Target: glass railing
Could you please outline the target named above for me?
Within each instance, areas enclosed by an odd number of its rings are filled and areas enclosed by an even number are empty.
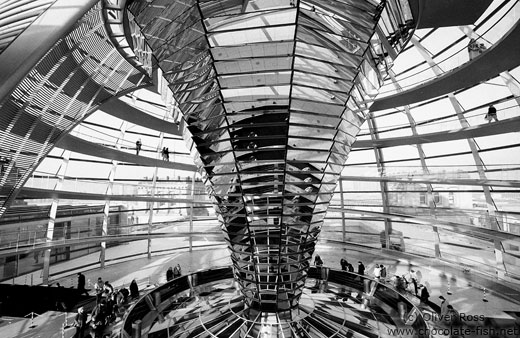
[[[428,166],[428,172],[424,171],[421,166],[407,166],[391,165],[381,168],[377,168],[373,165],[366,166],[364,165],[347,165],[342,172],[343,176],[381,177],[405,179],[432,180],[432,181],[446,179],[479,179],[478,175],[479,167],[475,165],[445,165],[438,166],[432,165]],[[506,181],[511,180],[520,180],[520,164],[487,164],[481,168],[493,177],[489,179]],[[350,180],[342,178],[343,181],[348,181]]]
[[[77,193],[102,194],[106,194],[109,183],[108,180],[91,180],[72,178],[66,178],[62,183],[60,191],[68,191]],[[173,199],[186,198],[191,198],[191,181],[169,181],[167,182],[156,182],[154,197],[159,198],[169,198]],[[112,195],[151,197],[154,190],[152,182],[142,181],[138,183],[127,183],[113,182],[111,185]],[[29,178],[24,187],[49,190],[53,190],[59,178],[54,175],[45,176],[44,174],[36,172],[33,176]],[[201,182],[196,182],[196,186],[194,194],[197,201],[210,201]]]
[[[51,243],[47,242],[46,234],[46,229],[30,230],[8,230],[0,231],[0,250],[12,249],[21,250],[25,250],[29,249],[40,250],[49,247],[57,247],[65,245],[74,245],[79,243],[83,243],[101,241],[134,241],[136,236],[142,237],[148,235],[148,223],[129,225],[121,224],[109,224],[106,235],[103,235],[102,224],[91,225],[87,226],[74,226],[68,230],[61,227],[54,230],[53,239]],[[198,218],[194,217],[193,231],[190,233],[189,221],[184,218],[162,222],[155,222],[152,227],[151,237],[161,236],[172,237],[185,237],[202,235],[206,236],[217,235],[221,235],[220,229],[216,229],[217,225],[215,218],[215,226],[198,225],[199,222],[207,221],[207,218]]]
[[[461,123],[458,117],[454,112],[447,112],[446,115],[451,115],[442,118],[442,119],[429,122],[425,122],[417,121],[416,126],[418,136],[431,133],[444,133],[450,130],[458,130],[462,128]],[[411,132],[409,123],[403,124],[385,124],[384,126],[378,125],[378,132],[381,142],[388,138],[401,137],[410,137]],[[516,102],[519,97],[515,96],[500,102],[500,106],[497,106],[497,115],[500,121],[518,117],[520,114],[520,110]],[[489,106],[479,108],[475,108],[468,111],[464,112],[464,117],[470,126],[487,125],[488,121],[484,117]],[[368,125],[365,124],[358,135],[358,140],[365,140],[369,138],[370,134],[368,129]]]

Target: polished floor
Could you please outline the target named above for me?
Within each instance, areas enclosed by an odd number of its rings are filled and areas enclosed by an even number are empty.
[[[395,252],[392,257],[373,251],[364,251],[335,244],[325,243],[318,245],[316,251],[322,258],[327,266],[339,269],[339,261],[343,256],[354,265],[361,260],[367,268],[367,274],[372,275],[374,264],[383,264],[387,267],[389,279],[396,275],[408,274],[411,269],[415,269],[419,282],[429,289],[433,305],[440,305],[438,296],[442,295],[447,298],[451,305],[468,319],[476,319],[469,322],[475,327],[489,326],[509,328],[520,325],[520,285],[498,280],[458,266],[449,265],[437,260],[417,258],[411,259],[402,253]],[[149,259],[145,255],[107,265],[104,269],[93,269],[84,272],[89,284],[99,277],[109,281],[116,287],[128,286],[132,279],[136,279],[141,289],[150,289],[166,281],[166,270],[171,266],[178,264],[182,267],[183,274],[215,266],[225,266],[231,264],[227,250],[224,246],[210,250],[182,251],[155,256]],[[1,318],[0,327],[1,336],[6,338],[17,337],[62,337],[61,326],[65,320],[65,314],[47,313],[32,319]],[[74,260],[53,265],[53,271],[69,271],[61,275],[55,275],[53,282],[68,287],[76,287],[76,275],[75,266],[85,265],[98,259],[98,254],[94,253]],[[107,249],[111,257],[122,256],[140,250],[139,246],[146,245],[146,240],[141,243],[133,243]],[[23,284],[32,279],[21,275],[14,281],[19,284]],[[42,272],[38,271],[33,273],[32,282],[37,281]],[[510,335],[494,335],[498,337],[520,337],[512,330]],[[494,337],[490,334],[480,334],[473,337]],[[423,308],[434,319],[430,307]],[[430,327],[435,328],[436,322],[432,319]],[[419,305],[418,298],[409,296]],[[441,333],[433,336],[442,337],[447,336]],[[69,320],[75,315],[69,314]],[[478,318],[485,318],[485,322]]]

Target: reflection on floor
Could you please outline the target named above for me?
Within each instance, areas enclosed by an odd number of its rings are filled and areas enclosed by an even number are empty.
[[[402,253],[395,253],[367,251],[354,247],[329,243],[317,244],[316,251],[328,266],[339,269],[339,260],[343,257],[355,265],[359,259],[364,262],[368,274],[372,276],[374,264],[384,264],[387,268],[389,276],[406,274],[413,267],[416,271],[420,282],[427,286],[431,294],[430,299],[437,307],[440,303],[439,296],[444,295],[457,311],[466,315],[484,315],[487,324],[505,328],[520,324],[520,285],[508,284],[495,278],[483,276],[473,271],[465,271],[459,267],[432,260],[409,256]],[[85,276],[93,282],[100,276],[109,281],[116,287],[129,283],[134,278],[139,279],[141,289],[166,282],[165,273],[169,266],[180,264],[184,274],[213,266],[223,266],[231,264],[226,248],[221,247],[214,249],[189,252],[181,251],[148,259],[143,256],[108,266],[104,269],[95,269],[84,271]],[[53,271],[70,271],[62,274],[52,282],[57,282],[66,287],[74,287],[76,283],[75,267],[81,266],[98,259],[98,253],[54,266]],[[14,324],[21,319],[0,318],[0,327],[1,337],[38,337],[35,332],[44,332],[44,325],[51,325],[52,314],[44,317],[49,319],[49,324],[41,323],[32,334],[21,335],[20,326],[30,327],[30,322],[26,319],[23,324]],[[107,249],[109,257],[121,257],[137,251],[139,247],[146,247],[146,241]],[[492,336],[490,332],[477,337],[505,337],[509,338],[520,337],[518,333],[505,334]],[[164,239],[164,246],[179,247],[179,242]],[[32,279],[21,276],[16,279],[16,283],[23,284]],[[486,291],[486,302],[484,302],[484,287]],[[434,337],[445,337],[448,335],[441,334]],[[35,275],[41,275],[38,270]],[[51,335],[40,337],[55,337]],[[61,337],[58,331],[57,337]],[[472,324],[481,325],[477,322]]]
[[[335,337],[339,338],[354,337],[391,337],[397,328],[406,328],[395,310],[397,302],[395,296],[387,298],[396,301],[391,304],[380,301],[366,307],[362,302],[361,293],[354,289],[333,283],[318,284],[315,279],[309,279],[298,309],[281,313],[263,313],[250,309],[246,309],[233,279],[227,279],[205,284],[176,295],[164,317],[153,325],[148,333],[148,338],[173,337],[226,337]],[[404,338],[414,334],[402,334]]]

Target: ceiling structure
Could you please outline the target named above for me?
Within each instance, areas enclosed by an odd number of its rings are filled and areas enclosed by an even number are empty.
[[[151,81],[145,67],[121,52],[111,55],[114,41],[120,41],[116,25],[106,28],[109,16],[122,23],[122,5],[108,1],[95,5],[88,13],[81,7],[70,19],[99,45],[72,35],[62,39],[66,29],[54,33],[55,42],[47,41],[48,49],[13,75],[8,67],[28,44],[23,29],[1,47],[0,58],[9,60],[1,70],[12,80],[2,83],[0,115],[2,141],[2,215],[21,191],[26,202],[46,197],[57,209],[61,198],[98,201],[114,194],[115,181],[149,182],[194,168],[186,151],[193,155],[219,211],[219,220],[226,225],[226,239],[233,253],[233,262],[249,304],[267,310],[292,308],[297,301],[317,236],[363,246],[389,249],[466,264],[482,265],[482,271],[513,279],[518,277],[520,219],[518,182],[520,178],[520,142],[518,128],[520,86],[515,54],[518,1],[495,1],[467,15],[477,21],[467,26],[412,30],[412,15],[401,8],[405,1],[250,1],[153,1],[133,1],[128,5],[143,35],[134,34],[134,42],[145,40],[154,52],[153,67],[159,67],[173,95],[162,88],[162,97],[148,102],[147,94],[135,94],[120,100],[137,111],[131,115],[108,97],[126,94],[125,75],[135,87]],[[95,179],[105,184],[105,192],[88,196],[62,193],[69,177],[81,180]],[[49,174],[57,183],[49,188],[33,190],[29,176]],[[472,37],[487,48],[475,60],[468,57],[467,44]],[[176,160],[169,163],[156,159],[157,150],[171,143]],[[490,103],[497,107],[500,124],[488,124],[483,117]],[[99,95],[97,101],[81,97],[80,106],[66,101],[83,95],[71,86]],[[48,72],[41,71],[57,48],[70,58],[58,57]],[[85,65],[97,62],[92,68],[105,78],[84,76]],[[143,154],[134,156],[134,143],[139,136],[144,141]],[[63,79],[56,76],[66,69],[76,71]],[[189,145],[185,151],[178,136],[182,133]],[[153,200],[154,194],[125,198]],[[127,72],[117,84],[111,76]],[[105,113],[91,114],[99,104]],[[81,142],[72,142],[74,136],[85,139]],[[500,55],[498,68],[492,63]],[[76,58],[77,52],[88,61]]]

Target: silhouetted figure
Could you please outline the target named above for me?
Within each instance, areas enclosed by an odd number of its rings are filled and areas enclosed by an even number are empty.
[[[410,279],[414,286],[414,294],[417,296],[419,296],[418,291],[417,279],[417,275],[415,271],[416,270],[411,269],[409,275]]]
[[[358,261],[358,274],[360,275],[364,275],[365,271],[365,267],[363,263],[360,261]]]
[[[428,290],[427,290],[426,286],[421,284],[420,287],[421,287],[420,298],[421,302],[426,303],[428,302],[429,298],[430,295]]]
[[[354,272],[355,270],[353,266],[353,265],[348,262],[347,263],[347,271],[350,272]]]
[[[76,275],[78,275],[78,281],[77,288],[80,294],[84,294],[87,296],[89,296],[88,292],[85,287],[86,283],[85,280],[85,276],[80,272]]]
[[[139,155],[140,149],[141,151],[142,144],[140,139],[139,138],[136,142],[136,155]]]
[[[314,265],[315,265],[317,270],[317,274],[316,287],[317,287],[320,285],[322,277],[322,271],[323,261],[319,255],[317,255],[315,256]]]
[[[346,259],[342,258],[340,261],[340,265],[342,270],[345,271],[347,270],[347,267],[348,263]]]
[[[137,283],[135,280],[136,279],[133,279],[129,287],[130,291],[130,297],[133,298],[138,298],[139,296],[139,291]]]
[[[169,160],[169,151],[167,147],[163,147],[162,151],[161,152],[162,160],[167,161]]]
[[[381,277],[380,281],[384,283],[386,283],[387,271],[385,266],[381,264],[380,266],[381,272]]]
[[[166,273],[166,279],[167,281],[171,281],[174,277],[173,267],[169,267]]]
[[[488,111],[486,115],[485,114],[485,119],[489,121],[487,122],[490,123],[492,119],[493,120],[497,122],[499,121],[497,117],[497,112],[496,108],[492,105],[490,105],[488,109]]]

